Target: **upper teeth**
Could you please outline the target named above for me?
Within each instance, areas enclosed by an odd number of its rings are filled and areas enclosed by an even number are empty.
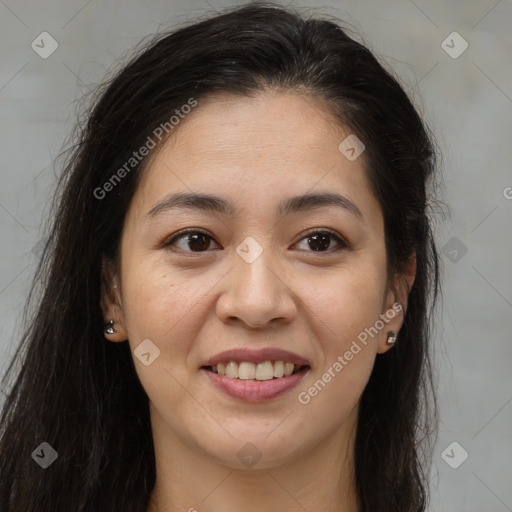
[[[254,379],[259,380],[270,380],[275,377],[277,378],[285,376],[291,375],[295,369],[300,367],[289,362],[277,361],[266,361],[261,363],[241,362],[230,361],[226,364],[220,363],[211,367],[213,371],[230,378],[238,378],[244,380]]]

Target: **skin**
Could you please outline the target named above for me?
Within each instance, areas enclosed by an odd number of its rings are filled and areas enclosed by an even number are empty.
[[[116,319],[116,334],[105,335],[112,343],[128,340],[132,353],[143,340],[150,339],[161,352],[149,367],[133,356],[138,376],[149,398],[158,478],[147,511],[256,512],[358,510],[352,455],[360,397],[369,379],[376,356],[392,348],[386,342],[388,330],[399,332],[404,313],[397,313],[353,358],[306,406],[298,402],[298,393],[309,389],[365,329],[372,325],[398,301],[406,310],[408,290],[414,281],[415,263],[412,258],[404,276],[394,276],[395,294],[388,287],[382,211],[366,177],[364,155],[351,162],[337,148],[350,131],[333,121],[315,98],[267,90],[252,98],[217,95],[200,102],[148,165],[125,218],[119,272],[105,262],[106,284],[103,288],[102,305],[105,321]],[[223,350],[242,347],[279,347],[296,353],[309,360],[311,369],[296,388],[270,401],[256,404],[232,398],[220,392],[198,371],[202,363]],[[162,212],[149,222],[144,218],[154,205],[171,192],[214,193],[234,203],[236,215],[186,210]],[[350,199],[362,211],[362,220],[348,210],[333,206],[282,216],[275,212],[278,203],[288,197],[313,192],[336,192]],[[183,228],[198,228],[209,233],[203,253],[185,236],[174,243],[174,252],[163,243]],[[329,248],[314,252],[307,236],[328,228],[350,244],[336,253],[337,239],[328,239]],[[248,235],[254,238],[264,251],[253,263],[247,263],[235,250]],[[249,441],[263,456],[252,468],[246,467],[236,454]]]

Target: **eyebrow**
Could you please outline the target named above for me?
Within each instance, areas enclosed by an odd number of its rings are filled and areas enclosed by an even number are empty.
[[[171,193],[153,206],[146,215],[146,221],[164,212],[177,209],[196,210],[211,212],[216,212],[231,216],[235,213],[236,208],[227,200],[220,197],[208,194],[194,193]],[[363,215],[357,205],[347,198],[339,194],[333,193],[318,193],[314,194],[307,194],[291,197],[283,201],[278,205],[277,213],[284,216],[294,213],[302,212],[323,207],[334,206],[344,209],[355,215],[359,220],[363,221]]]

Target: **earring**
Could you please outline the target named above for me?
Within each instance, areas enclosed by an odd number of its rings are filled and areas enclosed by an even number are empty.
[[[397,336],[395,332],[393,331],[389,331],[388,334],[387,340],[387,344],[394,344],[397,338]]]
[[[115,321],[111,320],[109,322],[104,325],[104,333],[107,334],[112,334],[116,333],[116,330],[114,328]]]

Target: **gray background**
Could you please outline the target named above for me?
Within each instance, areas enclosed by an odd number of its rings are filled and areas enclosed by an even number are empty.
[[[437,225],[436,231],[444,265],[444,299],[436,321],[437,365],[440,389],[441,429],[435,453],[432,475],[432,511],[512,512],[512,371],[512,288],[510,223],[512,219],[511,129],[512,107],[512,4],[510,0],[436,1],[417,0],[369,1],[341,0],[322,3],[313,1],[295,3],[345,20],[354,26],[382,62],[392,67],[436,134],[441,152],[446,186],[440,198],[450,206],[451,215]],[[79,99],[104,77],[104,73],[143,38],[162,29],[174,27],[192,19],[238,3],[218,0],[148,1],[46,0],[0,0],[0,45],[2,52],[0,75],[1,136],[0,209],[1,257],[0,280],[0,376],[4,373],[19,341],[22,309],[41,249],[42,227],[55,182],[55,161],[74,123]],[[52,55],[43,60],[30,46],[43,31],[48,31],[60,46]],[[454,59],[442,48],[442,42],[455,30],[470,44],[466,51]],[[460,41],[449,37],[446,43],[454,52],[462,48]],[[460,462],[464,449],[470,455],[457,469],[449,466]]]

